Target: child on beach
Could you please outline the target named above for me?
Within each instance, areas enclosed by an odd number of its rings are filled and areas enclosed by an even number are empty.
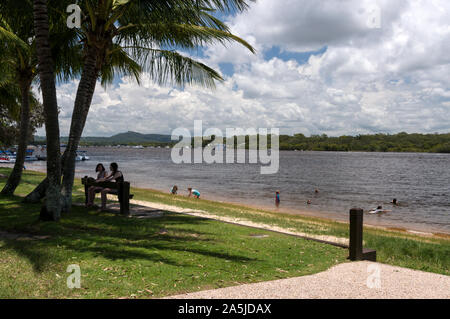
[[[200,196],[200,192],[198,190],[190,188],[188,188],[188,193],[189,191],[188,197],[192,197],[190,196],[192,195],[197,198],[201,197]]]
[[[170,191],[172,195],[176,195],[177,193],[178,188],[177,185],[174,185],[171,190],[172,191]]]
[[[276,191],[275,198],[275,204],[277,208],[279,207],[280,203],[280,191]]]

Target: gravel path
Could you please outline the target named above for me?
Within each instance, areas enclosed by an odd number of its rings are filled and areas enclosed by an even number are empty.
[[[421,298],[425,299],[432,298],[441,298],[450,299],[450,276],[435,274],[377,263],[362,261],[337,265],[326,271],[312,275],[231,287],[185,294],[167,297],[173,299],[196,299],[214,299],[218,298],[229,299],[285,299],[318,298],[391,298],[412,299]],[[380,274],[379,287],[377,288],[377,280],[373,277],[377,272]],[[374,286],[374,288],[368,288],[368,282]]]
[[[366,261],[344,263],[333,267],[326,271],[312,275],[231,287],[166,297],[174,299],[288,299],[313,298],[363,298],[418,299],[439,298],[450,299],[450,276],[442,275]],[[165,211],[169,211],[228,222],[236,223],[247,226],[273,230],[285,233],[311,237],[342,244],[348,244],[348,239],[329,236],[321,236],[299,233],[292,230],[253,222],[248,220],[212,215],[204,211],[187,209],[158,203],[133,200],[131,203],[140,206],[141,210],[134,212],[137,218],[151,218],[158,217]],[[375,277],[379,273],[379,280]]]

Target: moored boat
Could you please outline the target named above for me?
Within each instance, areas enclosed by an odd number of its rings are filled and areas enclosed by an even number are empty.
[[[5,150],[0,150],[0,163],[15,163],[16,158],[15,153],[9,150],[3,151]]]
[[[11,158],[5,155],[0,155],[0,163],[15,163],[15,158]]]
[[[88,156],[86,151],[77,151],[76,161],[83,161],[90,160],[90,157]]]

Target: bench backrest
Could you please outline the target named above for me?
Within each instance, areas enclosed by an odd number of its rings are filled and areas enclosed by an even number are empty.
[[[115,189],[119,189],[121,183],[113,182],[109,181],[101,182],[97,182],[91,178],[88,178],[87,176],[83,178],[82,179],[82,184],[89,187],[90,186],[97,186],[105,188]],[[128,184],[130,183],[125,181],[123,184]]]

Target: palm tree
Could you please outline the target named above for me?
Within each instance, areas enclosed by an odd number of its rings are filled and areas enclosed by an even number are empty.
[[[4,148],[8,147],[13,144],[16,139],[17,131],[14,124],[19,121],[20,105],[18,101],[20,96],[20,92],[17,86],[12,83],[5,80],[4,67],[0,72],[0,141],[0,151]],[[4,64],[0,64],[0,68],[5,65]]]
[[[195,83],[208,87],[214,87],[214,80],[223,80],[217,72],[205,65],[182,55],[175,50],[168,48],[192,49],[207,43],[217,41],[221,42],[233,40],[241,43],[252,51],[252,47],[241,39],[231,34],[228,29],[222,22],[210,14],[215,9],[224,9],[235,4],[236,9],[243,9],[246,1],[178,1],[108,0],[95,2],[87,0],[82,2],[83,12],[87,13],[84,19],[80,36],[86,55],[82,74],[75,102],[66,156],[63,169],[63,193],[66,209],[70,209],[75,167],[76,152],[86,120],[97,81],[100,75],[103,82],[112,80],[115,71],[124,69],[115,67],[115,63],[126,65],[126,69],[134,71],[135,78],[139,81],[139,73],[143,70],[148,71],[154,80],[162,84],[170,82],[180,85]]]
[[[0,149],[3,149],[9,147],[15,143],[20,135],[20,120],[21,106],[20,102],[21,98],[20,90],[14,82],[0,82]],[[42,104],[37,99],[31,90],[29,93],[30,109],[30,120],[28,132],[29,134],[27,140],[31,140],[36,129],[36,128],[41,127],[43,123]],[[4,74],[0,74],[0,78],[2,78]]]
[[[241,11],[247,8],[248,0],[81,0],[79,4],[84,14],[81,27],[75,34],[82,46],[84,57],[81,76],[75,101],[68,143],[63,159],[63,181],[62,188],[65,210],[70,210],[75,167],[76,152],[86,121],[97,81],[100,78],[104,84],[112,80],[116,74],[132,73],[139,82],[139,74],[146,70],[157,83],[164,84],[169,82],[181,86],[195,83],[212,89],[216,80],[222,80],[220,74],[204,64],[182,55],[177,50],[192,49],[216,42],[224,44],[229,41],[235,41],[254,51],[248,43],[231,33],[226,25],[213,15],[216,11]],[[26,198],[30,201],[39,199],[45,184],[42,184]]]
[[[47,171],[48,185],[46,191],[46,201],[45,208],[41,213],[41,218],[56,221],[60,219],[61,209],[60,195],[61,171],[60,146],[58,112],[55,79],[55,72],[49,40],[49,24],[46,0],[34,0],[34,9],[33,7],[36,49],[38,60],[38,70],[40,78],[44,109],[47,144]]]
[[[32,82],[36,74],[36,62],[34,52],[34,42],[29,40],[33,33],[32,28],[28,22],[23,19],[19,19],[19,15],[18,6],[9,8],[9,10],[5,10],[4,4],[2,2],[0,13],[0,38],[4,41],[0,49],[0,63],[2,66],[2,77],[9,75],[9,81],[16,82],[20,92],[20,125],[18,141],[18,148],[14,167],[1,193],[4,195],[12,195],[20,182],[29,139],[30,123],[30,91]],[[26,4],[21,4],[21,7],[26,6]]]

